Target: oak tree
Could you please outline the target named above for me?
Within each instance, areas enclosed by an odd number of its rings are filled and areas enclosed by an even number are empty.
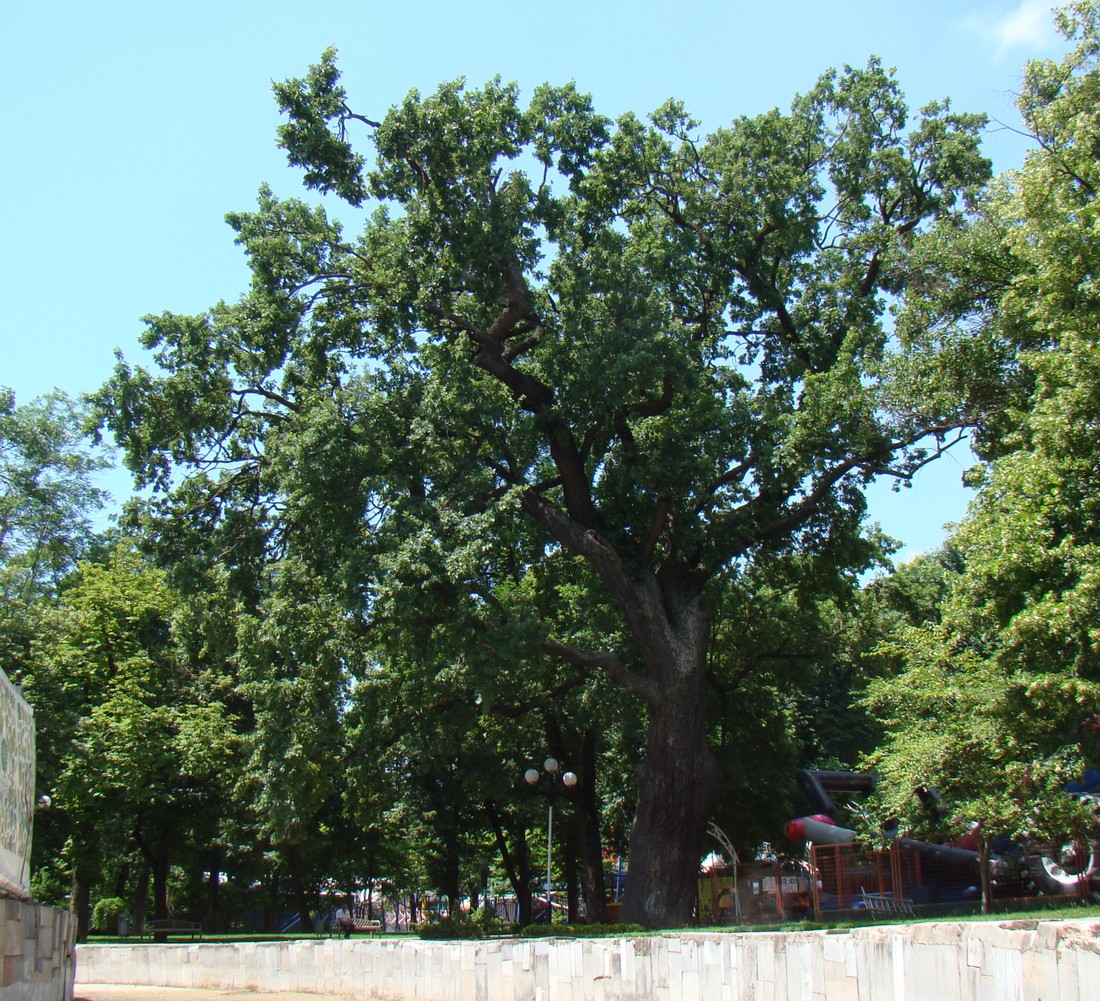
[[[445,621],[465,651],[504,678],[518,661],[549,657],[576,670],[604,672],[644,705],[647,723],[630,844],[630,878],[622,918],[658,927],[686,923],[717,770],[707,738],[706,663],[718,595],[755,567],[798,554],[817,580],[853,577],[877,557],[878,545],[863,534],[864,486],[876,476],[909,477],[972,420],[971,401],[926,384],[942,346],[931,337],[892,338],[889,305],[936,265],[911,255],[912,240],[933,220],[960,219],[989,169],[977,146],[981,119],[935,102],[911,118],[895,79],[878,62],[829,74],[791,104],[707,133],[673,100],[644,121],[629,113],[611,122],[572,86],[540,86],[525,106],[514,85],[446,83],[428,97],[414,92],[378,121],[351,111],[331,50],[304,77],[274,87],[285,118],[278,139],[311,187],[365,213],[361,235],[349,237],[322,207],[262,190],[257,210],[228,217],[252,265],[251,289],[199,316],[150,316],[145,340],[161,371],[120,364],[98,407],[142,481],[170,491],[163,513],[220,532],[227,561],[298,555],[335,590],[365,637],[395,645]],[[561,559],[582,564],[598,586],[578,589],[542,568]],[[524,600],[532,583],[550,589],[557,611]],[[507,632],[506,644],[485,637],[486,626]]]

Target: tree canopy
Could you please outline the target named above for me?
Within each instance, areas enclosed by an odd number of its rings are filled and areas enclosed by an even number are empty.
[[[647,717],[624,918],[653,926],[685,923],[716,774],[705,725],[707,669],[714,610],[754,576],[783,575],[804,592],[848,586],[883,553],[877,538],[864,532],[864,486],[876,476],[909,477],[979,417],[982,393],[947,391],[933,377],[968,345],[913,328],[893,338],[890,305],[935,276],[936,262],[913,248],[929,224],[959,225],[990,170],[977,145],[982,119],[934,102],[911,117],[894,77],[877,62],[826,74],[788,110],[741,118],[708,134],[673,100],[649,116],[606,119],[572,86],[540,86],[524,106],[514,85],[446,83],[428,97],[414,92],[377,121],[351,111],[331,50],[303,77],[274,87],[285,118],[278,140],[311,188],[364,210],[362,233],[350,239],[322,207],[261,189],[257,210],[228,217],[253,271],[243,298],[196,316],[149,316],[145,340],[161,371],[120,364],[96,403],[140,481],[164,492],[152,515],[163,539],[198,530],[208,554],[259,581],[277,561],[296,560],[333,595],[360,644],[353,670],[367,678],[376,650],[418,649],[429,670],[463,670],[486,705],[514,680],[516,665],[559,663],[582,673],[605,672],[640,701]],[[374,151],[368,156],[352,144],[360,133]]]

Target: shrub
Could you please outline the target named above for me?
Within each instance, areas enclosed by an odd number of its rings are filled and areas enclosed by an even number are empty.
[[[92,925],[100,934],[116,935],[119,917],[128,911],[126,902],[118,897],[102,898],[95,904],[92,914]]]
[[[639,924],[573,924],[557,925],[531,924],[520,930],[523,937],[626,937],[644,933],[644,927]]]
[[[472,916],[462,913],[417,925],[417,934],[421,939],[444,940],[463,939],[467,940],[515,934],[516,926],[495,917],[490,911],[480,910]]]

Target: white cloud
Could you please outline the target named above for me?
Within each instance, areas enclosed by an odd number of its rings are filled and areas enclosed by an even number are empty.
[[[1059,40],[1059,35],[1054,27],[1051,0],[1022,0],[1016,9],[1003,13],[974,14],[965,19],[965,25],[996,46],[998,57],[1002,57],[1014,50],[1024,49],[1030,55],[1057,47]]]

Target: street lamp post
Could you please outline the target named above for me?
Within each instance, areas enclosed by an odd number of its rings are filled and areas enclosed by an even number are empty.
[[[548,805],[546,898],[547,906],[547,923],[552,924],[552,865],[553,819],[554,802],[557,794],[557,781],[560,765],[557,759],[549,756],[542,765],[548,777],[546,793]],[[533,788],[539,782],[540,774],[536,768],[527,768],[524,774],[525,781]],[[561,782],[567,789],[571,789],[577,784],[578,778],[572,771],[566,771],[561,776]]]

